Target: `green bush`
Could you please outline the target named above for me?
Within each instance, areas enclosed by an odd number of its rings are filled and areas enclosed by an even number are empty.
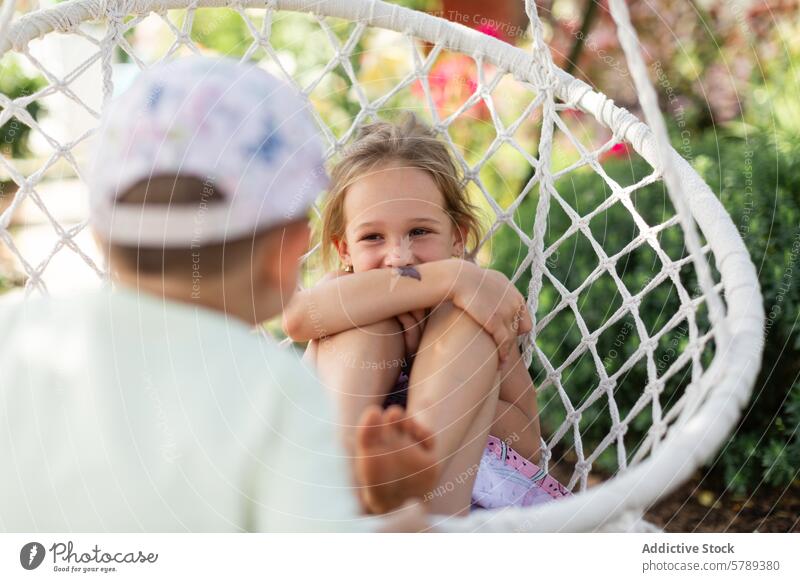
[[[722,192],[722,200],[739,227],[759,275],[766,314],[764,359],[754,393],[733,439],[720,453],[712,466],[715,474],[722,474],[728,486],[738,493],[750,491],[762,482],[777,487],[785,486],[795,478],[800,461],[800,384],[797,380],[800,369],[800,331],[797,327],[798,307],[800,303],[800,262],[800,155],[780,145],[780,137],[763,135],[749,140],[733,137],[723,141],[718,161],[710,153],[704,177],[715,192]],[[742,161],[752,156],[752,199],[746,196],[749,175]]]
[[[15,61],[7,58],[0,68],[0,92],[12,100],[35,93],[45,85],[44,79],[40,77],[31,78],[26,75]],[[13,158],[23,157],[28,154],[27,143],[31,128],[13,117],[0,127],[0,154]],[[33,101],[25,108],[33,119],[37,119],[42,111],[42,105],[37,101]]]
[[[710,466],[710,472],[740,494],[757,486],[762,478],[776,487],[791,481],[800,462],[800,440],[796,434],[800,418],[800,385],[794,382],[800,370],[800,334],[795,328],[800,296],[798,253],[800,246],[800,157],[788,155],[763,135],[746,139],[733,135],[708,134],[692,147],[693,164],[726,206],[743,237],[759,273],[767,316],[766,348],[762,370],[751,401],[734,436]],[[547,262],[549,271],[571,292],[598,266],[598,259],[587,238],[578,233],[569,238]],[[579,310],[590,332],[604,325],[623,301],[613,279],[605,274],[576,297]],[[583,217],[608,198],[609,189],[598,174],[578,169],[555,184],[560,196]],[[597,354],[609,375],[613,375],[639,346],[638,329],[628,314],[598,337]],[[618,203],[588,222],[593,235],[609,256],[624,248],[639,233],[628,211]],[[567,359],[582,338],[575,316],[568,309],[555,316],[536,340],[540,348],[556,366]],[[620,258],[615,270],[627,289],[635,295],[661,271],[661,262],[654,251],[645,244]],[[662,328],[680,305],[676,287],[667,280],[646,296],[639,309],[648,336]],[[587,352],[566,369],[561,380],[576,409],[596,387],[599,379],[592,356]],[[675,215],[661,181],[637,191],[631,201],[650,226],[663,223]],[[589,456],[611,429],[611,413],[605,396],[589,408],[579,423],[585,454]],[[613,394],[622,419],[629,413],[649,380],[644,359],[621,375]],[[658,377],[669,370],[687,344],[689,337],[685,321],[663,336],[653,356]],[[510,229],[503,229],[493,239],[493,266],[511,276],[525,252]],[[651,169],[642,159],[605,162],[606,173],[624,186],[646,177]],[[545,390],[541,398],[543,430],[549,438],[564,419],[564,410],[554,390]],[[649,406],[634,417],[624,438],[629,462],[651,425],[653,412]],[[671,377],[659,399],[666,413],[691,379],[690,363]],[[672,260],[685,256],[682,233],[676,225],[661,231],[658,242]],[[554,243],[572,222],[555,200],[551,204],[546,247]],[[553,284],[546,281],[540,296],[537,320],[548,314],[561,298]],[[523,231],[531,233],[537,201],[535,195],[521,205],[515,219]],[[594,465],[609,474],[620,467],[613,442]],[[680,270],[680,280],[693,298],[699,294],[690,264]],[[709,329],[704,306],[697,311],[700,334]],[[517,282],[521,291],[527,292],[530,269]],[[536,360],[531,370],[540,383],[545,375]],[[713,353],[713,344],[704,351],[703,364],[707,365]],[[569,430],[562,441],[567,445],[574,441]]]

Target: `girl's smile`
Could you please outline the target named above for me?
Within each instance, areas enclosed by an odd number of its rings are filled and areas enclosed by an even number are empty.
[[[414,265],[463,255],[463,234],[444,209],[444,198],[431,176],[425,171],[396,162],[381,167],[359,178],[348,187],[344,202],[345,228],[345,239],[337,242],[338,251],[344,263],[353,266],[354,273],[378,268]]]

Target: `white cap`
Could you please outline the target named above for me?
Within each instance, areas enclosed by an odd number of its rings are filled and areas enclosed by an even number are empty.
[[[109,241],[126,246],[183,248],[241,238],[276,225],[305,217],[311,204],[328,184],[322,144],[309,112],[307,99],[257,66],[222,58],[190,57],[154,67],[137,76],[130,89],[111,101],[105,112],[97,138],[96,152],[90,178],[90,220],[97,233]],[[163,175],[193,176],[215,192],[214,203],[191,205],[149,205],[117,204],[118,197],[136,184]]]

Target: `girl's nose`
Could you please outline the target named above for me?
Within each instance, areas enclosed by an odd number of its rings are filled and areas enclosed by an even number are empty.
[[[415,264],[414,257],[411,247],[411,243],[410,238],[406,236],[401,239],[398,243],[391,248],[384,259],[384,267],[401,267]]]

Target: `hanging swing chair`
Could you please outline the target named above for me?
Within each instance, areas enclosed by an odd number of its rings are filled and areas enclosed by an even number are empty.
[[[527,297],[535,327],[524,343],[526,358],[535,370],[540,406],[560,408],[559,425],[543,428],[542,460],[545,470],[557,463],[573,496],[533,508],[473,512],[468,518],[447,520],[439,529],[454,531],[655,531],[642,517],[646,509],[682,484],[718,451],[730,435],[751,392],[760,363],[764,314],[755,268],[729,215],[695,170],[669,145],[665,125],[623,0],[611,0],[611,10],[648,125],[553,64],[534,2],[526,1],[533,47],[528,51],[438,17],[374,0],[74,0],[26,15],[11,23],[7,2],[0,21],[0,57],[23,60],[47,81],[40,90],[12,99],[0,94],[0,126],[14,118],[38,133],[54,152],[40,168],[23,171],[14,160],[0,157],[0,169],[19,187],[11,205],[0,214],[0,240],[24,271],[27,291],[48,291],[43,276],[55,254],[72,251],[102,277],[103,271],[77,241],[87,222],[66,229],[51,215],[37,188],[55,166],[82,175],[78,160],[109,98],[119,89],[115,65],[122,60],[139,69],[186,54],[211,52],[198,44],[195,19],[206,8],[224,9],[252,38],[241,56],[289,81],[314,104],[314,114],[334,160],[362,124],[394,113],[400,98],[416,100],[416,109],[448,143],[469,187],[494,216],[483,245],[502,232],[515,238],[519,250],[514,281],[529,281]],[[28,198],[50,221],[59,241],[42,261],[34,263],[21,251],[9,226],[14,212]],[[276,22],[301,16],[313,24],[331,59],[304,68],[314,45],[294,56],[281,45],[287,39],[272,32]],[[91,122],[78,132],[57,134],[33,117],[26,107],[59,94]],[[443,109],[436,64],[452,54],[467,60],[476,77],[462,103]],[[356,74],[352,63],[372,34],[392,36],[390,61],[401,73],[387,71],[367,79]],[[492,190],[486,169],[509,152],[531,171],[519,190],[501,195]],[[552,259],[578,237],[597,265],[568,287]],[[604,194],[598,206],[579,213],[563,191],[564,179],[590,173],[600,181]],[[647,163],[648,173],[626,184],[612,178],[603,164],[606,155],[620,144]],[[75,66],[45,62],[39,42],[63,35],[80,38],[84,53]],[[485,152],[465,152],[451,135],[459,123],[476,116],[495,135]],[[633,233],[623,248],[608,250],[594,223],[612,211],[626,215]],[[175,36],[168,46],[146,45],[146,55],[136,51],[131,35],[155,22]],[[635,286],[623,273],[627,258],[646,250],[656,266],[653,276]],[[567,314],[577,341],[567,349],[552,350],[540,340]],[[578,113],[611,135],[600,148],[587,145],[570,122]],[[602,278],[617,296],[602,319],[597,318],[598,300],[586,301],[586,294]],[[646,319],[642,305],[668,287],[672,293],[656,324]],[[673,210],[660,216],[640,211],[640,203],[660,183],[664,206]],[[617,333],[624,321],[627,325],[618,362],[609,366],[606,335]],[[593,378],[577,392],[569,375],[579,362],[590,367]],[[621,385],[633,369],[642,369],[640,385],[624,387],[630,403],[620,406]],[[324,103],[332,95],[346,102],[347,117],[333,115]],[[605,414],[606,435],[588,444],[585,434]],[[524,104],[513,115],[503,109],[503,98],[524,93]],[[613,476],[592,469],[601,457],[617,459]],[[667,234],[680,236],[682,252],[676,257],[663,243]],[[625,436],[635,422],[643,436],[633,441]],[[562,148],[571,148],[574,157],[562,164]],[[668,338],[670,358],[660,357]],[[292,40],[311,44],[311,36]]]

